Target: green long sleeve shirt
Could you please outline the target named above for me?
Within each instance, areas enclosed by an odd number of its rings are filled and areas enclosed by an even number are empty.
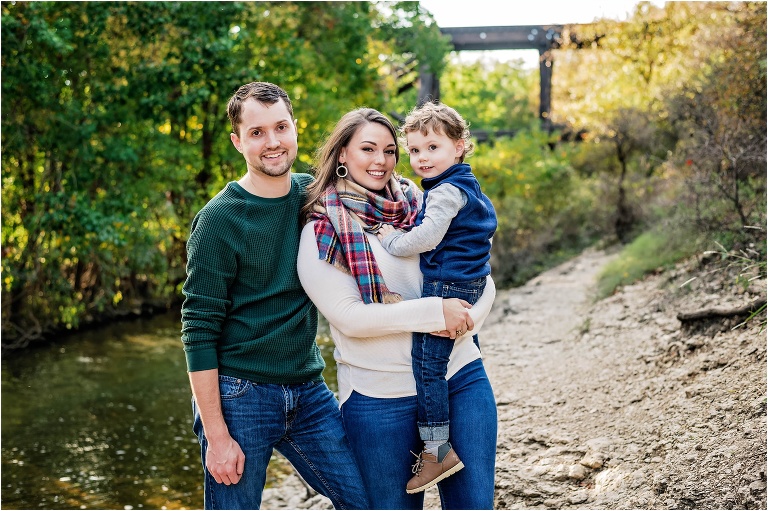
[[[292,188],[285,197],[261,198],[248,193],[237,182],[231,182],[195,215],[187,245],[187,278],[183,288],[185,298],[182,308],[182,337],[188,370],[192,372],[218,368],[220,374],[246,379],[260,383],[291,384],[322,380],[324,362],[315,341],[317,326],[317,311],[301,286],[296,269],[300,232],[299,211],[306,197],[306,187],[313,179],[309,174],[292,174]]]

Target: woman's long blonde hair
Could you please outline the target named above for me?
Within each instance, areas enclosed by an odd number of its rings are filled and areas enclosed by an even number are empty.
[[[341,118],[316,154],[315,181],[307,187],[308,198],[301,210],[302,223],[307,223],[315,205],[320,197],[330,185],[336,185],[339,179],[336,173],[342,148],[346,147],[356,132],[363,126],[370,123],[377,123],[386,127],[392,135],[396,148],[395,152],[396,164],[399,160],[400,152],[397,130],[389,119],[376,109],[362,107],[349,112]]]

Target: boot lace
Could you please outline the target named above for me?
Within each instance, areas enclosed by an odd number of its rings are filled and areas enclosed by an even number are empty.
[[[416,475],[420,474],[422,470],[424,462],[420,454],[413,453],[413,451],[410,451],[417,459],[416,463],[412,466],[412,473]]]

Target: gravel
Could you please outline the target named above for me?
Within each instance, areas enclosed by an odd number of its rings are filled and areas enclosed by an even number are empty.
[[[497,399],[499,418],[495,505],[496,509],[766,509],[766,354],[765,313],[740,327],[744,318],[703,320],[684,327],[676,314],[713,307],[739,307],[766,293],[766,280],[754,280],[747,286],[734,267],[715,266],[698,257],[623,288],[610,297],[595,302],[595,280],[600,271],[615,255],[604,251],[588,250],[578,257],[531,280],[523,287],[499,291],[491,314],[480,335],[485,364]],[[296,476],[290,476],[278,487],[265,490],[262,509],[331,509],[329,501],[309,490]],[[428,490],[424,509],[441,509],[436,490]]]

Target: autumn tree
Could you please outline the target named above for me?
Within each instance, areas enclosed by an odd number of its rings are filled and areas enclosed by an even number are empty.
[[[691,216],[699,228],[743,245],[745,241],[757,238],[763,242],[758,245],[764,247],[765,234],[766,174],[766,4],[751,2],[735,4],[718,4],[716,13],[734,20],[725,34],[712,34],[700,42],[707,50],[695,66],[702,71],[694,83],[685,87],[671,102],[671,116],[680,138],[673,160],[684,173],[686,186],[684,192]]]
[[[693,2],[669,2],[660,8],[646,2],[640,2],[632,16],[625,22],[618,23],[606,20],[583,26],[570,27],[566,34],[567,43],[557,53],[559,74],[554,77],[555,102],[559,105],[553,120],[585,131],[585,140],[594,150],[594,158],[583,160],[580,170],[588,175],[597,172],[613,177],[615,185],[607,200],[615,204],[614,223],[616,237],[626,243],[653,218],[647,210],[662,164],[676,145],[676,131],[671,129],[669,99],[679,93],[684,83],[691,83],[696,73],[695,57],[708,51],[701,44],[708,37],[730,30],[735,20],[716,4]]]

